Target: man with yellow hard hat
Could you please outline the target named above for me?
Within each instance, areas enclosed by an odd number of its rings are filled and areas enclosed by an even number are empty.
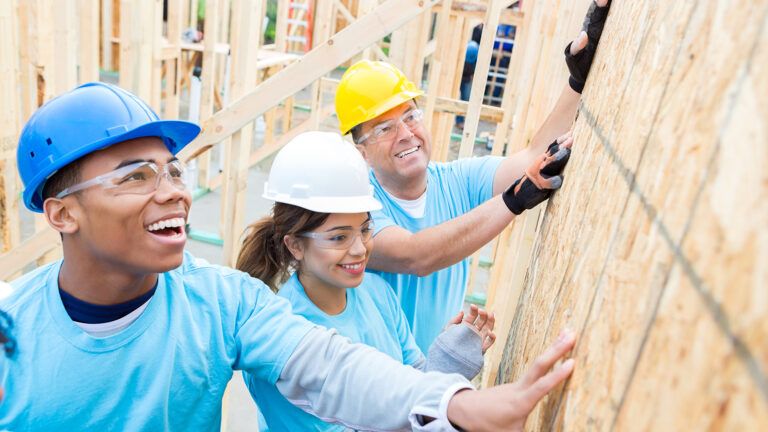
[[[425,350],[440,332],[445,322],[461,308],[468,277],[468,257],[501,232],[518,214],[546,200],[562,183],[562,172],[570,154],[572,140],[567,133],[572,125],[580,98],[610,6],[610,0],[596,0],[587,14],[581,35],[566,47],[565,55],[571,76],[555,106],[526,149],[505,157],[468,158],[446,163],[430,162],[431,138],[422,121],[423,114],[415,100],[424,93],[399,70],[390,64],[363,60],[350,67],[341,79],[335,98],[336,110],[342,134],[351,133],[353,140],[371,168],[370,181],[384,209],[373,213],[376,247],[369,263],[396,291],[420,349]]]

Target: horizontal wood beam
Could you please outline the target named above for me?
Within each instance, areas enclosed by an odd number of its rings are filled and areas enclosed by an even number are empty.
[[[439,0],[390,0],[378,6],[373,12],[360,18],[340,32],[261,84],[256,89],[235,101],[227,108],[218,112],[202,124],[203,133],[180,153],[180,158],[187,159],[198,154],[207,147],[220,142],[269,109],[279,104],[282,100],[306,87],[368,47],[432,7]]]
[[[5,253],[0,256],[0,280],[5,280],[24,269],[29,264],[34,262],[51,250],[61,246],[61,240],[58,232],[50,228],[44,228],[16,247]]]

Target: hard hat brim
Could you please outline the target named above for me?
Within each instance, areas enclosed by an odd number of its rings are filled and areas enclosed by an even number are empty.
[[[292,198],[285,195],[264,193],[262,197],[269,200],[297,206],[312,211],[322,213],[361,213],[380,210],[383,206],[379,201],[374,198],[369,196],[357,197],[324,197],[302,198]]]
[[[157,137],[162,139],[170,152],[175,155],[198,136],[201,129],[196,123],[178,120],[157,120],[140,126],[124,133],[113,135],[80,148],[58,158],[53,168],[52,173],[46,176],[42,172],[38,177],[31,179],[30,184],[38,185],[34,188],[26,188],[23,193],[23,198],[29,209],[39,213],[43,213],[43,201],[42,192],[46,180],[57,171],[75,161],[89,154],[128,140],[146,137]],[[38,178],[44,176],[46,178]]]
[[[376,107],[375,109],[370,111],[366,117],[366,119],[359,123],[352,125],[348,125],[342,129],[341,133],[344,135],[348,134],[354,127],[371,120],[402,104],[414,99],[425,94],[422,90],[417,88],[416,90],[405,90],[398,93],[387,99]]]

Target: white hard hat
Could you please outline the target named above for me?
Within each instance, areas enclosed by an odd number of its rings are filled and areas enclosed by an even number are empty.
[[[373,188],[370,184],[367,164],[360,153],[352,144],[347,142],[337,133],[315,131],[302,133],[294,138],[277,154],[264,187],[264,198],[278,202],[295,205],[312,211],[326,213],[358,213],[382,209],[382,204],[373,197]]]

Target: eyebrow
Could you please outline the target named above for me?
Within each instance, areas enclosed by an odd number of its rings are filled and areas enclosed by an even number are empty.
[[[337,226],[326,230],[325,232],[328,232],[336,230],[350,230],[354,227],[350,226]],[[360,224],[360,226],[362,226],[371,221],[370,217],[367,218],[367,219]]]
[[[128,160],[125,160],[119,163],[114,169],[117,169],[130,165],[143,162],[150,162],[155,163],[155,159],[132,159]],[[178,160],[179,159],[175,156],[171,156],[167,161],[166,163],[170,163]]]
[[[401,118],[405,115],[412,111],[413,111],[419,107],[411,106],[408,109],[398,116],[390,119],[384,120],[376,124],[372,127],[371,126],[371,130],[376,127],[385,123]]]

